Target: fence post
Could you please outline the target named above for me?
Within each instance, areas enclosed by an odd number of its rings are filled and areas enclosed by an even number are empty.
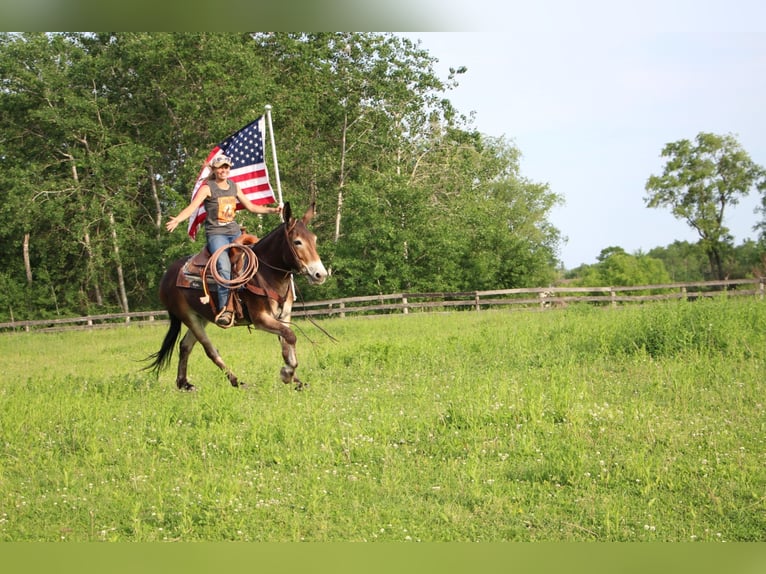
[[[687,290],[685,285],[684,284],[681,288],[682,298],[683,300],[687,300]]]
[[[616,293],[613,287],[610,286],[610,291],[611,305],[612,307],[616,307]]]
[[[475,309],[477,312],[480,311],[480,300],[478,291],[476,291],[475,294],[474,299],[475,305]]]
[[[403,314],[408,314],[409,310],[408,309],[408,301],[406,295],[403,294],[402,296]]]
[[[766,284],[766,277],[760,277],[759,283],[760,299],[762,300],[764,299],[764,295]]]
[[[345,309],[345,304],[344,302],[340,302],[339,304],[339,308],[341,309]],[[345,312],[341,311],[340,316],[341,318],[345,318]]]

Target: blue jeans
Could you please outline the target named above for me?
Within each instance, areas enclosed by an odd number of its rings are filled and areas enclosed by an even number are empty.
[[[235,235],[213,235],[207,236],[207,245],[211,255],[218,249],[232,242],[241,235],[241,231]],[[227,252],[225,250],[218,259],[216,268],[221,277],[228,280],[231,279],[231,263]],[[219,285],[217,289],[218,297],[218,302],[219,311],[223,309],[228,301],[229,293],[229,288]]]

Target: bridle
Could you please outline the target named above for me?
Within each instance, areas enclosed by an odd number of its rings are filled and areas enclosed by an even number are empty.
[[[290,234],[297,224],[297,220],[293,220],[292,224],[288,226],[287,222],[283,223],[285,235],[285,240],[290,250],[293,260],[293,269],[288,269],[282,268],[259,259],[260,264],[276,271],[280,271],[286,275],[295,273],[296,272],[300,272],[301,266],[301,262],[290,238]]]
[[[291,275],[297,271],[300,271],[301,263],[292,241],[290,239],[290,234],[297,224],[299,220],[295,219],[289,227],[286,221],[283,225],[285,230],[285,239],[290,249],[293,259],[293,269],[283,269],[260,259],[260,264],[277,271],[283,272],[286,276]],[[274,295],[272,290],[266,285],[260,274],[256,274],[248,285],[248,289],[255,293],[253,282],[257,281],[260,285],[260,288],[271,298],[279,302],[280,304],[284,302],[284,297],[278,295]],[[309,315],[308,320],[332,341],[337,342],[337,339],[330,334]],[[295,297],[302,299],[299,294],[296,294],[296,288],[294,283],[292,283],[293,292]]]

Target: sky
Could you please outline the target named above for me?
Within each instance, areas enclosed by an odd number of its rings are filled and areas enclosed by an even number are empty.
[[[565,201],[551,212],[550,220],[565,238],[558,256],[566,269],[594,263],[604,248],[616,246],[635,254],[680,241],[696,242],[700,237],[688,224],[673,217],[668,208],[646,208],[646,179],[662,173],[666,160],[659,155],[666,143],[695,138],[700,131],[734,136],[755,163],[766,167],[766,2],[759,0],[643,0],[636,2],[613,0],[542,0],[491,4],[491,19],[483,8],[484,0],[467,3],[444,0],[437,4],[450,15],[445,24],[468,32],[409,32],[401,34],[421,42],[421,47],[438,59],[434,70],[445,80],[450,67],[467,66],[457,88],[447,93],[454,106],[464,114],[474,113],[474,126],[485,135],[509,139],[521,152],[521,176],[537,183],[545,183]],[[762,217],[753,211],[760,203],[760,195],[755,191],[724,215],[737,244],[758,237],[752,228]]]

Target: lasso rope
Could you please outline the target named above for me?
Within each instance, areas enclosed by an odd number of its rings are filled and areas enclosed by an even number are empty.
[[[254,277],[258,270],[258,259],[252,249],[246,245],[238,243],[230,243],[217,249],[210,257],[202,273],[203,282],[204,297],[200,298],[202,303],[208,303],[210,299],[205,276],[209,271],[216,282],[220,285],[231,289],[235,289],[246,284]],[[237,276],[229,279],[222,277],[218,271],[217,266],[217,261],[224,252],[233,248],[241,249],[245,259],[245,263]]]

